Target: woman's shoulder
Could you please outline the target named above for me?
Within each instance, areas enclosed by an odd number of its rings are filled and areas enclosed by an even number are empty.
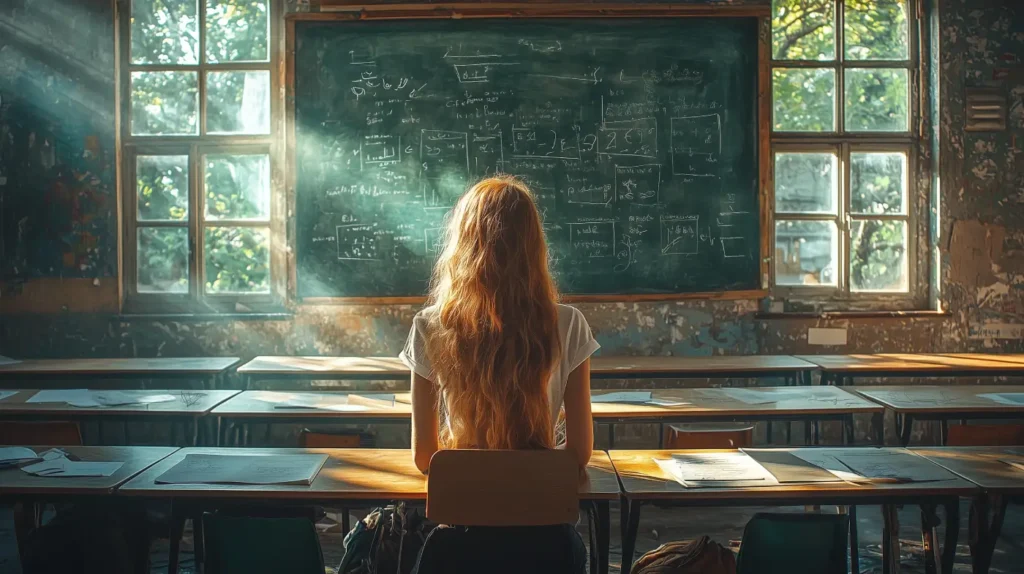
[[[558,311],[559,325],[565,330],[579,323],[586,324],[586,319],[582,312],[576,308],[569,305],[561,304],[556,305]]]

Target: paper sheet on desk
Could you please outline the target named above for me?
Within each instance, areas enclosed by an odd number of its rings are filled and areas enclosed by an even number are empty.
[[[64,478],[85,477],[105,477],[110,476],[118,470],[124,463],[120,462],[74,461],[60,457],[23,467],[22,471],[36,476],[49,478],[54,477]]]
[[[1024,406],[1024,393],[988,393],[977,395],[978,397],[988,399],[1004,405]]]
[[[23,447],[0,447],[0,468],[41,460],[41,456],[31,449]]]
[[[639,404],[644,404],[652,401],[652,392],[648,391],[622,391],[620,392],[613,392],[593,395],[591,399],[592,403],[616,403]]]
[[[149,395],[112,390],[97,391],[82,389],[50,389],[38,391],[25,402],[30,403],[62,403],[81,408],[118,406],[161,403],[175,401],[175,396],[168,394],[153,394]]]
[[[11,396],[14,396],[19,391],[0,391],[0,400],[3,400]]]
[[[234,484],[257,485],[310,485],[328,458],[328,455],[312,454],[280,455],[226,455],[190,454],[155,480],[159,484]]]
[[[297,409],[324,410],[340,412],[361,412],[370,410],[369,401],[365,404],[350,404],[348,395],[340,395],[293,393],[265,391],[258,391],[253,394],[253,399],[273,404],[275,409]],[[389,406],[383,400],[381,406]]]
[[[17,364],[23,361],[0,355],[0,366],[7,365]]]
[[[661,469],[682,485],[689,488],[726,487],[752,487],[775,486],[779,484],[778,480],[760,464],[744,452],[717,452],[674,454],[671,459],[653,459]]]
[[[851,482],[933,482],[953,480],[956,478],[940,467],[923,458],[907,452],[881,450],[874,448],[864,448],[857,451],[846,449],[840,452],[829,452],[826,448],[820,451],[804,450],[793,453],[798,457],[826,469]]]
[[[767,404],[777,402],[777,399],[774,399],[766,393],[752,389],[734,388],[723,388],[722,392],[731,398],[749,405]]]

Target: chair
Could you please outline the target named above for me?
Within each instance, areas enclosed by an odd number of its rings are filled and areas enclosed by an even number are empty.
[[[699,423],[701,424],[680,424],[670,425],[664,448],[669,449],[724,449],[747,448],[753,445],[753,426],[740,424]]]
[[[788,574],[794,572],[806,572],[818,574],[845,574],[847,570],[847,553],[848,517],[844,515],[758,513],[748,523],[745,528],[737,561],[737,574]]]
[[[363,445],[364,436],[358,433],[341,433],[337,434],[312,431],[308,429],[303,429],[300,434],[300,446],[303,448],[357,448]]]
[[[11,446],[81,446],[83,442],[79,426],[73,422],[57,421],[59,422],[0,422],[0,445]]]
[[[1024,425],[1013,425],[1009,424],[1001,425],[974,425],[962,424],[948,427],[948,433],[945,444],[947,446],[1015,446],[1024,445]]]
[[[277,574],[285,572],[292,574],[324,574],[325,566],[319,540],[314,524],[309,519],[297,518],[256,518],[208,514],[203,515],[204,573],[209,574]]]
[[[432,574],[548,572],[563,574],[587,572],[586,548],[573,526],[579,517],[579,470],[574,454],[563,450],[441,450],[432,457],[428,476],[427,515],[431,521],[445,525],[434,530],[427,539],[414,570],[415,574]]]

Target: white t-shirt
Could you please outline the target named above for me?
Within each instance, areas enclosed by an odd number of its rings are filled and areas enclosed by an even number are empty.
[[[549,402],[552,413],[552,423],[556,425],[562,404],[569,375],[581,364],[600,348],[583,314],[575,308],[564,305],[557,305],[559,325],[559,337],[562,353],[552,372],[548,386]],[[429,307],[416,314],[405,348],[399,355],[400,360],[415,373],[429,380],[437,382],[426,351],[426,337],[429,320],[435,311],[434,307]],[[443,380],[441,384],[443,396]]]

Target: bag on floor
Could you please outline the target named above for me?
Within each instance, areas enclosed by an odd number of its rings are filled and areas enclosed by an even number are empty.
[[[634,565],[630,574],[736,574],[736,561],[733,552],[713,541],[707,535],[696,540],[671,542],[645,554]]]
[[[407,509],[403,502],[396,505],[375,509],[363,519],[358,522],[344,538],[345,555],[337,570],[338,574],[408,574],[412,571],[427,536],[433,527],[417,509]]]

